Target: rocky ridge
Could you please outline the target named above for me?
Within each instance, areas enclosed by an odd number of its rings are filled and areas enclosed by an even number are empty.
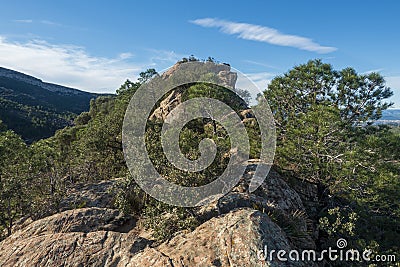
[[[54,92],[55,92],[66,95],[76,95],[80,94],[85,95],[85,94],[89,94],[91,93],[84,92],[77,89],[59,85],[50,83],[43,82],[42,80],[26,74],[12,70],[1,67],[0,68],[0,77],[5,77],[17,80],[33,85],[38,86],[49,91]]]

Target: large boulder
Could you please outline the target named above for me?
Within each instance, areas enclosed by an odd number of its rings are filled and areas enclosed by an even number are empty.
[[[295,232],[291,238],[293,245],[300,249],[315,249],[316,245],[314,241],[315,237],[315,226],[312,224],[300,197],[298,193],[288,185],[285,181],[276,171],[272,169],[264,181],[257,190],[252,193],[247,192],[250,181],[254,174],[257,167],[257,162],[250,162],[243,177],[233,189],[233,190],[218,200],[197,209],[196,213],[200,220],[205,221],[222,214],[225,214],[239,208],[247,208],[256,209],[264,213],[271,214],[280,225],[279,226],[285,228],[290,228],[290,232]]]
[[[176,236],[168,242],[166,242],[155,248],[147,248],[133,257],[130,262],[134,266],[181,266],[252,266],[312,266],[302,262],[282,262],[275,258],[270,261],[268,257],[264,260],[260,252],[267,248],[267,251],[274,250],[284,250],[289,252],[292,248],[286,235],[266,214],[250,209],[239,209],[219,217],[214,218],[206,222],[190,233],[182,233]]]
[[[19,238],[25,238],[36,235],[40,235],[50,233],[83,232],[86,233],[101,230],[108,230],[119,231],[118,229],[133,220],[130,216],[126,216],[114,209],[98,208],[83,208],[81,209],[69,210],[64,212],[55,214],[51,216],[32,222],[16,232],[13,236],[17,236]]]
[[[86,208],[82,209],[70,210],[47,217],[33,222],[16,232],[0,243],[0,266],[113,266],[122,260],[130,261],[124,258],[132,255],[142,249],[151,242],[137,236],[135,231],[129,231],[135,226],[135,222],[128,218],[122,215],[116,210],[100,208]]]
[[[304,212],[304,207],[300,197],[297,192],[290,187],[276,171],[271,170],[265,180],[255,192],[251,193],[248,192],[248,186],[257,166],[256,162],[249,164],[243,177],[230,193],[227,194],[218,200],[213,202],[209,205],[200,207],[197,212],[199,216],[206,220],[218,215],[227,213],[234,209],[243,207],[256,208],[262,211],[264,209],[265,211],[274,210],[281,213],[288,214],[298,211]]]
[[[71,209],[82,208],[87,207],[110,208],[114,208],[114,200],[115,196],[112,191],[117,187],[118,179],[109,180],[96,182],[84,184],[76,184],[68,188],[64,196],[60,202],[58,208],[59,211],[63,211]]]

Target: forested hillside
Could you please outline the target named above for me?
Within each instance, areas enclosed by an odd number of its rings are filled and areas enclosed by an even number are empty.
[[[36,78],[14,71],[0,67],[0,118],[7,127],[23,137],[25,141],[30,142],[49,137],[53,135],[55,131],[69,125],[72,125],[73,118],[80,113],[88,110],[90,100],[96,98],[98,95],[58,85],[46,83]]]

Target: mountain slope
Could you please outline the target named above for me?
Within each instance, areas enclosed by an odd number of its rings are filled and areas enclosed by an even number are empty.
[[[99,96],[93,93],[85,92],[79,90],[58,85],[44,82],[34,77],[12,70],[0,67],[0,118],[6,126],[22,136],[28,142],[30,142],[53,135],[56,130],[71,124],[72,118],[78,114],[89,109],[90,100]]]
[[[379,120],[387,120],[400,121],[400,109],[389,109],[384,111],[383,110],[382,118]]]

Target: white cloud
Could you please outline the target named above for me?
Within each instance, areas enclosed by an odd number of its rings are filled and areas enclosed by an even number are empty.
[[[0,66],[22,72],[39,78],[45,81],[59,84],[93,92],[114,92],[127,78],[134,80],[140,72],[153,65],[151,61],[141,62],[133,62],[129,60],[134,56],[129,53],[122,53],[113,58],[91,56],[84,48],[72,45],[56,45],[40,40],[32,40],[24,43],[9,41],[0,35]],[[168,64],[174,63],[170,61]]]
[[[212,27],[219,28],[224,33],[233,35],[236,34],[239,38],[249,40],[263,42],[275,45],[293,47],[309,51],[320,53],[329,53],[338,49],[334,47],[322,46],[309,38],[293,35],[284,34],[275,29],[263,26],[245,23],[240,23],[216,19],[214,18],[204,18],[191,21],[191,23],[205,27]]]
[[[123,60],[126,59],[132,58],[133,56],[131,53],[127,52],[125,53],[123,53],[119,54],[119,59]]]

